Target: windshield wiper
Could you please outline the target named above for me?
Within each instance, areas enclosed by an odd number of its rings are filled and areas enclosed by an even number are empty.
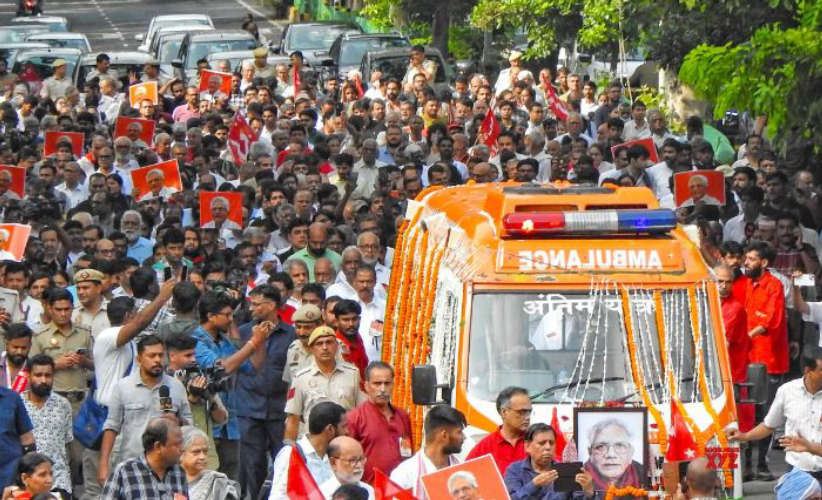
[[[581,383],[599,383],[617,381],[624,381],[625,377],[606,377],[604,378],[600,378],[584,380],[580,379],[557,385],[551,386],[536,394],[530,396],[530,399],[534,400],[561,389],[570,388]]]
[[[608,403],[623,403],[629,399],[633,397],[638,395],[640,391],[637,390],[627,395],[617,399],[609,400]],[[647,390],[657,390],[661,388],[666,382],[655,382],[657,383],[646,385],[645,388]],[[685,382],[693,382],[694,378],[692,377],[684,377],[679,380],[680,383]]]

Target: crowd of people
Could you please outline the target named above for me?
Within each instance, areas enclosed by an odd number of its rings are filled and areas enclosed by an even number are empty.
[[[289,65],[269,66],[265,49],[235,68],[220,60],[213,69],[233,73],[231,94],[200,92],[199,75],[188,81],[162,76],[155,60],[123,80],[103,53],[79,92],[57,59],[54,75],[36,87],[0,63],[0,163],[25,168],[25,193],[14,192],[9,175],[0,174],[0,207],[3,221],[32,227],[21,262],[10,258],[0,264],[0,315],[5,347],[0,363],[0,486],[45,500],[51,490],[88,499],[170,498],[172,491],[198,499],[285,497],[292,448],[296,446],[326,498],[366,498],[378,469],[422,499],[419,476],[453,463],[462,446],[464,417],[451,406],[434,406],[425,417],[425,443],[413,443],[408,414],[390,404],[394,371],[381,360],[381,339],[396,233],[408,204],[426,187],[505,181],[647,187],[670,209],[675,172],[718,169],[727,179],[725,205],[697,200],[676,210],[680,222],[695,226],[703,255],[717,270],[734,380],[743,382],[749,363],[766,364],[771,398],[755,412],[764,425],[734,435],[742,441],[759,440],[757,478],[773,479],[766,462],[770,431],[782,425],[792,398],[804,398],[817,423],[819,377],[814,358],[800,366],[800,347],[817,344],[813,328],[822,321],[822,306],[813,301],[821,249],[822,192],[806,158],[778,156],[770,149],[763,117],[747,121],[746,141],[737,148],[718,130],[695,115],[687,119],[684,135],[672,133],[667,116],[639,100],[629,101],[619,80],[604,88],[565,69],[542,69],[535,77],[515,50],[499,75],[459,75],[447,94],[434,91],[435,63],[414,46],[404,79],[329,75],[321,81],[295,51]],[[552,491],[554,430],[543,423],[530,424],[530,400],[523,389],[510,388],[497,401],[504,425],[471,452],[493,454],[513,498],[562,498]],[[162,189],[162,172],[151,173],[152,193],[135,195],[131,170],[176,159],[183,189]],[[212,201],[213,222],[200,227],[200,192],[233,192],[242,194],[242,225],[215,214],[229,207]],[[246,158],[235,159],[227,137],[236,116],[242,116],[257,136]],[[149,144],[138,138],[140,130],[113,137],[118,116],[154,121],[156,131]],[[78,155],[70,142],[57,141],[55,154],[43,155],[44,134],[52,131],[84,133],[84,151]],[[789,463],[809,473],[822,474],[819,455],[807,461],[808,443],[789,443]],[[127,84],[158,81],[160,99],[129,103]],[[601,494],[602,478],[586,468],[576,478],[588,498]],[[646,147],[611,147],[650,137],[662,161],[652,165]],[[790,389],[776,391],[789,373],[803,371],[812,383]],[[482,128],[492,113],[501,127],[492,144]],[[807,430],[800,424],[808,440],[819,436],[818,423]],[[800,291],[798,278],[812,283]]]

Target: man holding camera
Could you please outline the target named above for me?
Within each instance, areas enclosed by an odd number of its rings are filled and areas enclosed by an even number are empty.
[[[253,326],[249,339],[239,348],[233,340],[241,338],[233,321],[234,308],[232,299],[225,293],[206,292],[199,302],[200,326],[192,335],[197,340],[195,355],[197,363],[201,369],[212,369],[216,366],[221,366],[226,374],[243,373],[251,375],[261,370],[267,350],[262,348],[275,327],[271,322],[265,321]],[[236,481],[239,475],[239,444],[240,434],[237,419],[236,393],[233,389],[221,392],[221,397],[226,404],[229,414],[229,418],[225,425],[214,428],[215,442],[220,460],[220,471]]]

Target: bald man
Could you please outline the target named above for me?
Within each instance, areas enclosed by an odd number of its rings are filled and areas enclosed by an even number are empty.
[[[469,178],[478,183],[486,183],[495,181],[498,173],[496,168],[489,163],[485,162],[481,162],[472,166],[469,171]]]
[[[688,487],[688,498],[701,498],[705,499],[716,498],[716,490],[718,478],[716,472],[710,469],[708,460],[704,457],[699,457],[689,463],[686,474],[685,481]],[[680,490],[675,498],[683,498],[680,485]]]
[[[367,491],[369,500],[374,500],[375,494],[371,486],[361,481],[363,475],[366,458],[361,444],[356,440],[347,436],[340,436],[333,439],[329,444],[327,451],[331,468],[333,472],[333,476],[320,485],[320,490],[326,498],[331,498],[333,494],[342,484],[355,484]]]
[[[308,235],[308,243],[305,248],[294,253],[291,258],[297,258],[305,262],[309,273],[309,282],[315,282],[315,264],[318,259],[323,258],[327,258],[333,263],[335,268],[339,268],[342,263],[342,257],[337,253],[327,247],[328,237],[328,230],[326,225],[322,223],[314,223],[309,226]]]
[[[314,276],[317,283],[326,287],[333,283],[336,275],[336,269],[332,261],[327,258],[323,257],[318,259],[317,259],[314,265]]]

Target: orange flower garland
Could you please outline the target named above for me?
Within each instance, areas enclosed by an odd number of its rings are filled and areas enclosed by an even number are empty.
[[[396,333],[395,332],[396,341],[393,352],[390,358],[396,371],[396,379],[401,382],[396,384],[393,396],[398,405],[405,407],[405,400],[406,394],[409,390],[411,382],[405,371],[402,361],[404,352],[405,340],[402,334],[407,324],[407,309],[409,304],[411,293],[406,281],[398,283],[400,297],[397,303],[398,313],[395,327]],[[402,270],[401,278],[407,277],[411,276],[413,260],[407,258]],[[405,249],[411,251],[415,248],[417,240],[419,236],[419,231],[413,231],[410,242]],[[410,227],[413,227],[414,222],[413,220]]]
[[[408,220],[404,220],[399,230],[395,244],[394,262],[387,292],[387,304],[396,304],[398,299],[398,293],[402,293],[398,288],[398,283],[400,282],[402,271],[401,265],[404,254],[404,238],[408,225]],[[382,356],[383,359],[390,359],[392,355],[392,346],[395,335],[394,328],[395,324],[394,319],[397,312],[397,308],[389,307],[386,313],[383,339]]]
[[[638,497],[648,497],[648,491],[644,489],[628,486],[622,488],[618,488],[611,484],[608,488],[605,495],[604,500],[613,500],[619,497],[629,496]]]

